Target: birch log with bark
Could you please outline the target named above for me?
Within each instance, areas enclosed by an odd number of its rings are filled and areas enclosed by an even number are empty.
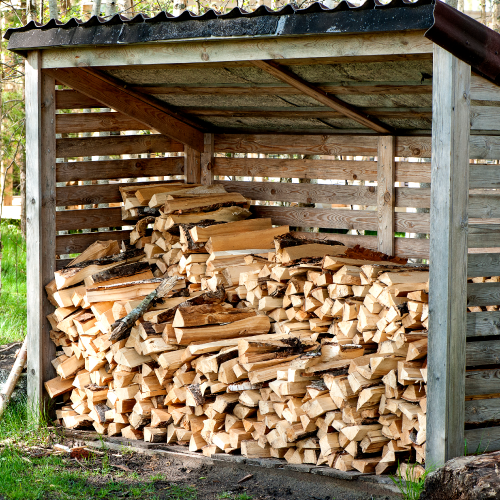
[[[5,410],[19,379],[20,376],[26,364],[27,358],[27,337],[26,337],[18,354],[16,360],[14,364],[7,380],[5,384],[4,389],[0,395],[0,418]]]

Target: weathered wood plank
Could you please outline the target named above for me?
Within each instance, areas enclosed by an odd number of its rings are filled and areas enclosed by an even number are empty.
[[[377,212],[364,210],[323,209],[284,207],[252,206],[251,211],[256,215],[260,217],[271,217],[274,224],[287,225],[299,227],[313,227],[339,229],[352,229],[377,230]],[[429,233],[429,214],[406,213],[400,212],[395,214],[395,227],[397,232],[425,233]]]
[[[369,135],[319,135],[253,134],[215,134],[215,152],[279,154],[294,154],[298,153],[312,155],[378,156],[378,137]],[[416,157],[429,158],[431,154],[431,137],[415,137],[396,137],[396,149],[398,157]]]
[[[500,398],[494,398],[492,399],[484,399],[465,401],[465,422],[468,424],[476,424],[498,423],[500,420]]]
[[[469,278],[480,277],[500,276],[500,253],[470,253],[468,255],[467,274]]]
[[[47,401],[43,383],[53,377],[55,373],[51,361],[55,355],[55,347],[49,336],[50,326],[45,317],[54,310],[47,298],[44,287],[54,278],[55,264],[56,226],[55,221],[55,190],[56,186],[55,169],[55,82],[53,78],[43,75],[41,68],[41,51],[29,51],[25,67],[26,127],[26,185],[27,207],[26,222],[27,244],[27,300],[29,305],[27,315],[28,355],[28,392],[29,404],[33,410],[43,410]],[[37,412],[32,416],[37,420],[43,415]]]
[[[468,213],[470,218],[478,218],[487,219],[500,218],[500,192],[486,190],[471,191],[469,195],[469,209]]]
[[[465,376],[465,396],[477,396],[491,394],[497,394],[500,386],[500,370],[496,367],[491,369],[479,369],[481,370],[467,369]]]
[[[432,54],[432,43],[424,37],[422,31],[356,34],[356,43],[352,43],[352,35],[336,34],[329,36],[281,37],[270,39],[260,37],[241,40],[226,38],[222,40],[184,41],[166,43],[158,42],[146,47],[142,45],[108,46],[106,50],[97,52],[94,47],[51,48],[44,50],[42,62],[44,68],[108,66],[147,65],[201,63],[207,63],[277,59],[287,65],[287,59],[305,59],[309,65],[312,59],[338,58],[340,62],[353,57],[364,58],[374,56],[395,56],[399,58],[406,58],[414,54],[418,56]]]
[[[62,90],[56,90],[56,109],[75,109],[98,108],[105,108],[106,106],[102,103],[96,99],[86,96],[75,90],[69,89]]]
[[[290,159],[254,158],[234,158],[214,157],[214,163],[213,174],[219,176],[238,176],[315,179],[362,180],[377,181],[377,163],[373,161],[360,161],[319,159]],[[396,182],[415,182],[430,183],[430,176],[431,168],[430,163],[422,162],[395,162]]]
[[[377,186],[347,186],[343,185],[264,182],[236,181],[214,181],[215,184],[221,184],[229,192],[239,192],[251,200],[274,201],[285,201],[303,203],[315,203],[377,206]],[[396,195],[395,202],[396,207],[407,207],[430,208],[430,188],[395,188]]]
[[[97,112],[93,113],[66,113],[56,115],[56,132],[59,133],[99,132],[104,131],[117,131],[140,130],[151,130],[142,123],[132,118],[121,113],[113,112],[108,112],[100,113]]]
[[[58,211],[56,215],[56,227],[57,231],[64,230],[93,228],[110,227],[118,227],[131,225],[131,221],[123,221],[120,207],[116,208],[106,208],[96,209],[76,210]]]
[[[496,189],[500,188],[500,165],[496,164],[470,164],[469,169],[469,189]]]
[[[212,185],[214,176],[213,172],[214,160],[214,134],[210,133],[206,133],[204,136],[204,150],[201,154],[200,162],[201,178],[201,183],[204,185]]]
[[[471,82],[471,100],[496,101],[500,101],[500,88],[495,84],[478,75],[472,75]]]
[[[143,177],[181,175],[184,173],[184,157],[168,157],[166,158],[143,158],[123,160],[87,161],[57,163],[56,170],[56,182],[64,182],[87,180],[120,179]]]
[[[486,223],[478,224],[476,220],[472,225],[469,219],[468,234],[468,248],[485,248],[500,247],[500,221],[483,221]]]
[[[59,270],[63,268],[70,263],[73,259],[56,259],[56,270]]]
[[[46,69],[47,73],[66,85],[90,97],[95,98],[102,102],[108,107],[120,112],[142,123],[146,128],[155,130],[175,141],[181,142],[200,151],[203,147],[203,133],[193,126],[192,122],[177,111],[171,109],[162,101],[129,89],[123,82],[102,71],[89,68],[68,68]]]
[[[394,229],[394,223],[395,219],[394,208],[396,204],[394,183],[395,181],[395,138],[392,136],[379,136],[378,150],[377,203],[378,226],[377,231],[378,251],[391,256],[395,256]]]
[[[463,453],[465,352],[466,336],[467,228],[462,222],[467,220],[469,145],[470,85],[471,67],[435,44],[433,64],[433,116],[432,139],[431,221],[429,305],[429,321],[427,437],[426,462],[440,466],[450,459]]]
[[[285,84],[275,83],[227,83],[215,86],[211,84],[199,84],[195,85],[187,84],[179,85],[175,84],[153,85],[134,85],[130,87],[143,93],[158,95],[168,95],[172,94],[181,95],[242,95],[300,95],[301,91]],[[338,95],[366,94],[373,95],[416,94],[432,94],[432,85],[429,81],[421,82],[417,81],[411,82],[391,82],[351,81],[349,82],[335,82],[317,83],[316,86],[320,89],[331,94]]]
[[[83,252],[86,248],[96,241],[103,241],[116,240],[120,242],[124,240],[129,241],[130,230],[126,231],[114,231],[96,232],[76,234],[58,235],[56,238],[56,253],[57,255]]]
[[[485,311],[476,313],[470,312],[467,315],[467,337],[483,336],[500,335],[500,311]]]
[[[494,106],[472,106],[471,109],[470,119],[471,125],[471,130],[492,131],[497,131],[500,126],[500,120],[498,111],[498,107]]]
[[[184,158],[185,162],[184,166],[185,176],[185,182],[189,184],[200,184],[201,180],[201,163],[200,152],[188,146],[185,146],[184,153]]]
[[[466,366],[472,366],[495,365],[500,364],[500,340],[492,340],[488,341],[470,341],[466,343]]]
[[[86,205],[105,203],[115,203],[122,202],[122,197],[118,187],[126,185],[127,187],[137,186],[137,190],[143,185],[165,184],[165,181],[146,181],[141,183],[115,183],[95,185],[90,185],[78,186],[80,185],[59,187],[56,188],[56,202],[57,206]]]
[[[352,246],[359,245],[373,250],[377,250],[377,238],[374,236],[361,236],[344,234],[328,233],[291,232],[303,237],[321,240],[335,240],[343,243],[348,246]],[[429,239],[402,238],[398,237],[395,240],[395,251],[397,256],[408,258],[429,258]]]
[[[500,283],[496,282],[491,283],[467,283],[467,306],[477,306],[500,305]]]
[[[181,143],[175,142],[164,136],[159,134],[146,134],[144,135],[78,138],[67,138],[57,139],[56,144],[56,154],[58,158],[67,158],[88,156],[90,152],[94,156],[102,156],[164,152],[183,152],[184,149]]]
[[[500,426],[495,426],[493,427],[479,428],[466,430],[464,436],[464,440],[462,444],[462,456],[464,452],[463,446],[465,445],[467,450],[467,454],[474,454],[490,452],[500,450]]]
[[[376,156],[377,136],[329,135],[289,135],[267,134],[215,134],[215,152],[248,152],[268,154],[294,154],[298,153],[316,155]],[[471,159],[500,159],[500,136],[470,135],[469,146],[469,154]],[[398,157],[406,157],[427,158],[431,157],[431,137],[411,136],[411,137],[396,137],[396,149]]]

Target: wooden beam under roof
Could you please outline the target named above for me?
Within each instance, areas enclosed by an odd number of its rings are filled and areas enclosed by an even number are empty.
[[[97,100],[105,106],[120,112],[144,124],[147,128],[155,130],[164,135],[199,151],[203,151],[204,135],[192,120],[169,108],[160,101],[151,97],[129,89],[120,81],[100,71],[89,68],[46,69],[45,72],[57,80],[89,97]]]
[[[286,83],[300,90],[306,95],[315,99],[322,104],[331,108],[356,121],[362,125],[371,129],[378,133],[388,134],[392,133],[392,129],[378,120],[360,111],[355,107],[346,103],[334,96],[330,95],[316,86],[306,81],[285,67],[271,60],[252,61],[254,65],[259,68]]]

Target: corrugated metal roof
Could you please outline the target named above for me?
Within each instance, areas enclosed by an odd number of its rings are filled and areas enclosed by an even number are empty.
[[[139,14],[130,19],[118,14],[109,19],[95,16],[84,22],[74,18],[65,23],[53,19],[44,25],[32,21],[25,26],[7,30],[4,37],[10,41],[9,50],[22,50],[52,46],[103,45],[129,43],[140,43],[163,40],[213,37],[306,35],[328,33],[354,33],[383,31],[424,30],[433,25],[434,0],[419,0],[412,2],[405,0],[393,0],[384,5],[377,0],[368,0],[358,7],[344,0],[332,10],[317,2],[304,9],[288,4],[276,12],[265,5],[250,13],[238,7],[223,15],[211,9],[199,17],[188,10],[176,17],[164,11],[153,17]]]

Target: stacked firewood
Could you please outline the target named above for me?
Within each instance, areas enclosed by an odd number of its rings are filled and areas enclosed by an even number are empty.
[[[241,453],[246,456],[285,458],[289,463],[326,465],[342,470],[384,473],[407,461],[423,463],[425,455],[426,369],[428,308],[428,269],[362,249],[295,239],[285,227],[273,228],[269,219],[250,219],[246,200],[239,195],[197,191],[187,188],[181,195],[170,190],[152,195],[149,202],[161,203],[161,216],[140,220],[131,234],[130,244],[120,249],[117,242],[96,242],[67,267],[55,273],[55,280],[45,288],[56,309],[49,317],[52,328],[50,335],[58,350],[53,364],[58,376],[44,384],[51,397],[58,397],[57,417],[66,428],[94,427],[99,433],[152,442],[179,443],[208,455],[216,453]]]

